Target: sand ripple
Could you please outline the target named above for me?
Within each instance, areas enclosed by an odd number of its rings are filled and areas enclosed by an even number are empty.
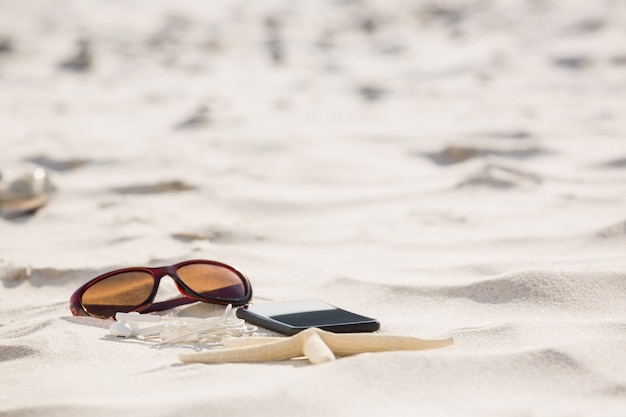
[[[38,351],[28,346],[24,345],[0,345],[0,362],[5,361],[14,360],[23,358],[38,354]]]
[[[603,228],[596,233],[596,236],[603,239],[613,239],[622,238],[626,237],[626,220]]]

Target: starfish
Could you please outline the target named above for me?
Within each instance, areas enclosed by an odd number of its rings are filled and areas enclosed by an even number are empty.
[[[426,340],[413,337],[365,333],[354,333],[336,334],[316,328],[309,328],[295,335],[286,338],[266,337],[247,337],[243,338],[225,337],[223,343],[225,348],[198,353],[184,354],[179,355],[179,359],[183,362],[222,363],[247,362],[267,362],[287,360],[304,356],[313,364],[328,362],[338,357],[355,355],[360,353],[405,350],[422,350],[440,348],[454,343],[452,338],[436,340]]]

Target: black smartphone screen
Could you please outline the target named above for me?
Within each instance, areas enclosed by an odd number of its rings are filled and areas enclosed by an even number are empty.
[[[238,309],[237,316],[253,324],[284,334],[292,335],[311,327],[315,327],[325,330],[338,333],[355,332],[370,332],[378,330],[380,326],[378,320],[348,311],[318,300],[301,300],[249,305]]]

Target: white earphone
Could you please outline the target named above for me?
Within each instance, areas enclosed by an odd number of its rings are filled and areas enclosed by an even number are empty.
[[[225,335],[238,336],[248,335],[257,330],[255,326],[247,326],[244,320],[231,316],[232,305],[227,305],[223,316],[203,319],[190,317],[179,317],[161,316],[134,312],[128,313],[118,312],[115,316],[117,321],[110,326],[110,334],[117,337],[137,337],[147,340],[156,340],[163,344],[169,343],[196,342],[200,341],[217,342]],[[140,327],[141,322],[160,323],[154,326]]]
[[[117,321],[110,326],[111,335],[118,337],[123,337],[140,336],[145,334],[146,330],[153,331],[163,327],[164,325],[152,327],[142,329],[137,323],[142,322],[158,322],[163,321],[169,317],[142,314],[135,312],[128,313],[118,312],[115,316]]]

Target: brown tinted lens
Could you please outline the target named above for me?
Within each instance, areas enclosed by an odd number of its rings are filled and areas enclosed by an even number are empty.
[[[234,272],[224,267],[215,265],[196,263],[198,264],[189,264],[178,268],[177,273],[184,283],[197,294],[208,298],[208,300],[220,299],[229,302],[234,302],[241,301],[246,295],[246,289],[243,279]]]
[[[150,296],[154,286],[154,279],[152,275],[146,272],[137,271],[116,274],[100,281],[90,287],[83,293],[81,301],[87,312],[92,315],[104,317],[112,317],[118,312],[128,312],[141,305],[147,301]]]

